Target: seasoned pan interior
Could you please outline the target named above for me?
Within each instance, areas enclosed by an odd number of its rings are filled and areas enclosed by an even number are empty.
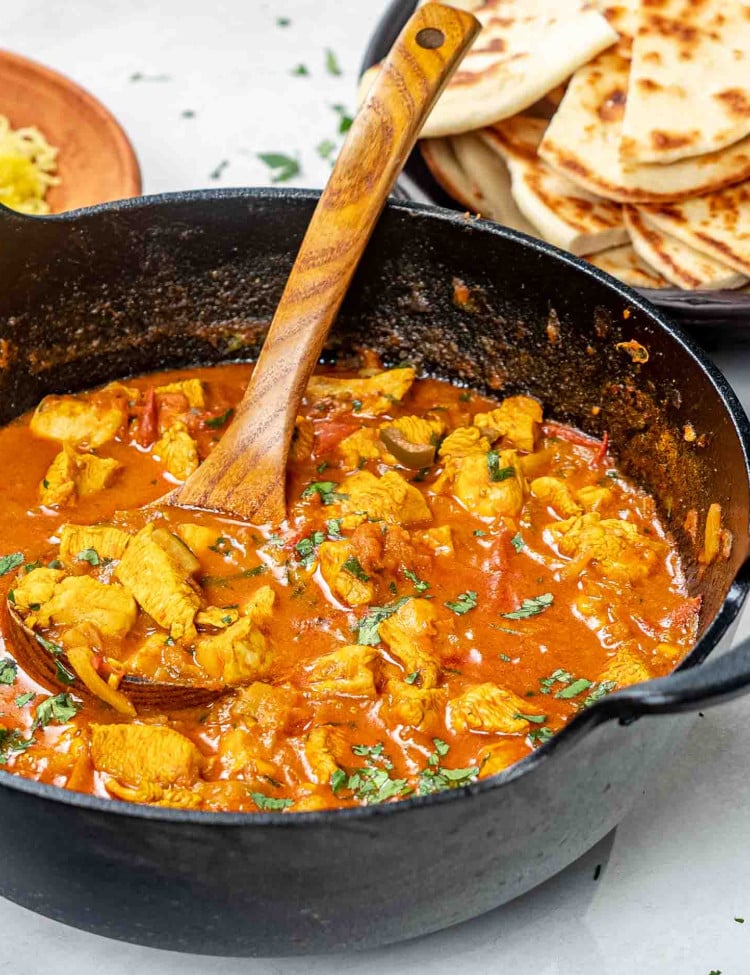
[[[693,352],[624,289],[609,286],[597,273],[542,246],[472,219],[398,206],[385,212],[328,345],[327,357],[345,360],[363,346],[378,348],[388,366],[407,361],[429,374],[504,395],[526,391],[543,401],[546,415],[570,422],[599,437],[607,431],[622,468],[655,495],[685,558],[692,593],[703,595],[702,628],[714,617],[745,554],[748,525],[747,467],[739,428],[723,396]],[[315,202],[312,193],[233,192],[182,195],[94,209],[73,217],[37,221],[4,214],[0,222],[0,423],[9,421],[48,392],[80,390],[119,377],[161,368],[255,357]],[[699,547],[683,528],[689,510],[698,510],[699,539],[709,503],[719,502],[734,540],[731,557],[702,571],[695,556]]]

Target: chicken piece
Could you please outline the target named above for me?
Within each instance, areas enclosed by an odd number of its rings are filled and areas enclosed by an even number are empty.
[[[248,600],[242,608],[243,615],[249,617],[255,625],[263,629],[269,625],[273,617],[273,609],[276,597],[273,589],[269,585],[264,585],[259,588]]]
[[[39,437],[76,445],[86,444],[90,448],[96,448],[114,438],[126,419],[126,413],[122,403],[117,401],[107,403],[90,397],[80,398],[73,396],[57,396],[51,395],[44,398],[37,407],[30,422],[30,431]]]
[[[424,498],[417,488],[410,484],[397,472],[391,470],[379,478],[367,471],[362,471],[347,478],[341,485],[342,497],[337,503],[344,517],[342,523],[345,528],[353,528],[367,520],[381,520],[389,523],[407,526],[431,521],[431,514]]]
[[[448,704],[449,724],[456,733],[471,731],[488,733],[521,734],[529,728],[530,722],[520,714],[529,713],[529,702],[510,691],[491,683],[482,683],[471,687]]]
[[[279,779],[279,772],[277,767],[262,756],[263,746],[257,737],[244,728],[234,728],[221,734],[217,756],[221,769],[233,776],[238,776],[248,779],[258,778],[264,776]]]
[[[298,717],[303,714],[303,700],[297,690],[287,686],[276,686],[260,682],[254,682],[238,691],[231,708],[232,717],[260,727],[263,731],[273,734],[288,733],[293,729]]]
[[[89,576],[69,576],[57,583],[51,597],[45,601],[27,619],[28,625],[45,627],[53,624],[59,626],[76,626],[84,623],[92,625],[101,636],[117,640],[125,636],[135,623],[137,610],[135,602],[129,592],[124,588],[115,584],[106,585]]]
[[[376,690],[374,676],[371,665],[378,655],[372,647],[359,645],[348,645],[318,658],[313,664],[306,667],[307,681],[314,694],[359,697],[376,697]]]
[[[442,525],[442,526],[426,530],[418,535],[418,540],[428,548],[436,555],[454,555],[454,548],[452,534],[452,528],[448,525]]]
[[[444,713],[447,696],[447,690],[440,688],[423,688],[400,681],[392,680],[387,685],[388,695],[385,708],[387,721],[414,727],[426,733],[436,733]]]
[[[177,420],[171,424],[158,441],[153,445],[153,455],[163,463],[168,473],[178,480],[184,481],[200,466],[196,441],[191,437],[184,422]]]
[[[454,462],[476,454],[486,456],[490,448],[490,443],[477,427],[457,427],[444,439],[438,451],[439,456],[447,466]]]
[[[607,578],[615,582],[624,583],[641,582],[650,575],[658,561],[661,544],[657,539],[649,538],[633,523],[618,519],[604,519],[596,512],[591,512],[549,526],[561,554],[573,559],[576,571],[580,571],[584,565],[591,563]]]
[[[205,396],[202,382],[196,378],[191,378],[186,380],[181,380],[158,387],[154,390],[156,394],[170,394],[179,393],[184,395],[188,402],[190,408],[201,410],[205,408]]]
[[[108,792],[124,801],[170,808],[191,809],[201,808],[202,802],[202,795],[198,789],[176,788],[165,788],[154,783],[144,783],[136,788],[124,786],[116,780],[112,779],[105,783]]]
[[[65,576],[65,572],[60,569],[53,569],[45,567],[39,567],[20,576],[19,580],[12,585],[14,604],[20,610],[26,610],[33,606],[39,606],[49,601],[52,597],[58,584]]]
[[[445,432],[446,426],[445,420],[439,415],[422,416],[412,415],[407,415],[381,425],[381,430],[386,427],[398,430],[411,444],[436,444],[441,435]]]
[[[121,466],[116,460],[108,458],[100,458],[93,454],[81,454],[68,444],[64,444],[63,448],[50,465],[40,486],[40,503],[48,507],[64,505],[73,502],[80,497],[86,497],[109,486]]]
[[[216,529],[196,524],[182,524],[175,526],[175,533],[188,547],[197,558],[205,558],[212,546],[216,545],[217,538]]]
[[[644,681],[649,680],[652,676],[642,656],[632,643],[624,643],[609,660],[606,667],[600,674],[598,678],[598,683],[613,682],[619,687],[623,687]]]
[[[275,595],[270,586],[262,586],[245,605],[242,618],[218,635],[201,638],[195,653],[195,661],[206,670],[212,678],[221,678],[224,683],[232,684],[264,677],[269,671],[273,656],[263,631],[271,621]]]
[[[401,400],[409,390],[415,378],[415,369],[406,367],[381,372],[365,378],[343,378],[323,376],[313,376],[308,385],[306,394],[308,399],[317,400],[329,398],[346,402],[360,402],[359,413],[376,416],[388,412],[393,403]]]
[[[581,508],[574,498],[566,483],[560,478],[549,476],[543,476],[533,480],[530,485],[531,494],[552,509],[563,518],[568,518],[581,513]]]
[[[411,598],[392,615],[380,623],[379,630],[380,638],[403,666],[407,674],[418,673],[420,686],[424,690],[436,687],[438,679],[439,668],[434,656],[434,642],[438,634],[437,623],[437,610],[431,601],[421,598]]]
[[[321,574],[334,596],[349,606],[358,606],[370,603],[374,597],[374,587],[368,576],[355,556],[352,544],[349,540],[343,539],[338,541],[325,541],[319,545],[318,554]]]
[[[194,640],[196,635],[194,619],[200,605],[200,596],[189,580],[190,571],[185,567],[191,564],[198,565],[188,548],[175,536],[163,529],[157,529],[152,522],[134,536],[115,570],[115,577],[130,591],[144,611],[150,615],[160,627],[168,630],[173,640]]]
[[[223,629],[239,620],[239,611],[235,608],[231,608],[212,606],[203,610],[199,610],[195,618],[195,622],[197,626]]]
[[[479,778],[487,778],[504,770],[519,761],[530,753],[529,747],[524,739],[518,738],[508,738],[489,746],[480,753],[479,758],[480,769]]]
[[[518,465],[515,451],[503,450],[486,454],[473,454],[462,459],[453,483],[453,492],[456,499],[470,511],[480,517],[519,516],[523,505],[525,481]]]
[[[330,784],[331,778],[351,754],[347,746],[346,740],[336,728],[329,726],[319,726],[312,729],[305,740],[304,749],[305,759],[310,770],[313,781],[320,784]]]
[[[475,426],[486,432],[492,443],[501,437],[505,437],[510,446],[527,453],[533,452],[542,420],[542,407],[536,400],[525,396],[512,396],[503,400],[499,407],[487,413],[476,414],[473,421]]]
[[[82,551],[93,549],[101,560],[117,560],[121,559],[130,541],[130,535],[110,525],[100,525],[88,526],[67,524],[62,527],[60,535],[60,558],[70,565]]]
[[[378,460],[386,453],[385,448],[379,438],[377,429],[364,427],[356,431],[339,442],[337,449],[346,467],[350,469],[358,469],[368,460]]]
[[[303,416],[297,415],[290,448],[289,455],[291,461],[299,463],[307,459],[312,455],[314,444],[314,426],[312,420]]]
[[[188,786],[196,782],[203,763],[203,757],[192,741],[173,729],[163,725],[119,724],[91,724],[91,757],[95,768],[112,776],[124,784],[134,786],[149,783],[165,786],[177,785]]]
[[[591,485],[580,488],[576,493],[576,499],[584,511],[598,511],[612,500],[613,494],[612,490],[608,487],[597,485]]]

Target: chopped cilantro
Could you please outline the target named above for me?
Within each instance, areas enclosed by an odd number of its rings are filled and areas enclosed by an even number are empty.
[[[35,634],[37,642],[46,650],[50,653],[56,656],[62,654],[63,650],[62,646],[46,639],[39,634]]]
[[[320,481],[311,483],[303,491],[301,497],[305,499],[318,495],[323,505],[327,506],[338,500],[348,497],[348,495],[339,493],[337,489],[340,485],[335,482],[329,481]]]
[[[465,390],[460,394],[459,399],[460,402],[467,402],[471,400],[472,396],[472,392],[469,390]]]
[[[412,685],[416,684],[419,680],[421,672],[419,671],[415,671],[405,676],[405,683]]]
[[[309,76],[309,71],[305,64],[300,63],[293,69],[289,72],[294,76]]]
[[[365,571],[356,557],[350,556],[343,562],[342,569],[362,582],[368,582],[370,577]]]
[[[219,554],[225,554],[232,548],[230,539],[224,536],[218,536],[214,544],[209,546],[209,550],[213,551]]]
[[[69,685],[75,682],[75,675],[62,663],[60,659],[55,660],[56,679],[61,683]]]
[[[395,581],[390,581],[388,587],[390,593],[395,596],[399,592]]]
[[[325,533],[321,531],[317,530],[312,532],[310,536],[300,539],[294,547],[304,568],[310,568],[317,559],[317,548],[325,539]]]
[[[524,599],[520,608],[511,612],[501,614],[504,618],[514,620],[525,619],[539,614],[552,605],[554,601],[554,597],[552,593],[545,593],[529,599]]]
[[[318,465],[316,469],[319,474],[322,474],[328,466],[328,462],[324,460]]]
[[[434,737],[433,742],[435,748],[428,758],[428,766],[420,773],[418,787],[418,794],[426,795],[452,788],[456,788],[475,780],[479,772],[479,768],[475,766],[456,769],[448,769],[440,766],[440,759],[446,756],[450,746],[445,741]]]
[[[27,563],[24,567],[25,574],[28,574],[41,566],[42,564],[40,560],[37,560],[31,563]]]
[[[511,662],[512,658],[506,654],[504,653],[500,653],[499,655],[499,659],[500,659],[504,662]]]
[[[217,180],[221,178],[221,176],[224,171],[229,165],[229,160],[223,159],[209,174],[209,178],[213,180]]]
[[[28,692],[16,697],[15,702],[14,702],[17,707],[21,708],[25,706],[33,700],[37,695],[33,692]]]
[[[532,742],[542,744],[548,741],[553,737],[554,733],[549,727],[544,726],[532,729],[529,733],[528,736]]]
[[[324,160],[333,162],[333,158],[336,148],[336,143],[335,143],[329,139],[325,139],[316,146],[316,153]]]
[[[573,679],[572,675],[568,672],[562,669],[556,669],[549,677],[540,679],[541,691],[542,694],[549,694],[555,683],[560,683],[567,684]]]
[[[424,592],[431,587],[429,582],[419,579],[415,572],[405,568],[403,571],[404,576],[413,583],[415,590],[420,593]]]
[[[266,565],[259,565],[228,576],[203,576],[200,583],[204,586],[221,587],[229,586],[232,582],[247,578],[252,578],[260,575],[266,572]]]
[[[234,414],[234,408],[230,407],[222,414],[205,420],[205,426],[211,429],[218,429],[224,426],[231,418]]]
[[[519,531],[511,540],[511,543],[516,553],[520,553],[523,549],[525,545],[524,541]]]
[[[21,565],[24,561],[24,557],[22,552],[17,552],[0,557],[0,576],[4,576]]]
[[[331,518],[326,521],[326,528],[329,539],[335,540],[339,540],[343,537],[341,533],[341,519],[335,518]]]
[[[361,411],[363,405],[362,401],[358,399],[354,399],[352,402],[352,408],[354,413]]]
[[[370,607],[369,612],[359,620],[357,625],[358,637],[357,643],[361,645],[373,646],[380,642],[379,624],[391,616],[412,597],[407,596],[401,598],[390,604],[380,607]]]
[[[56,569],[63,569],[63,564],[59,559],[55,559],[50,561],[47,568]]]
[[[291,20],[287,17],[277,17],[276,21],[276,25],[280,27],[287,27],[291,25]]]
[[[77,561],[84,561],[93,566],[99,566],[101,561],[97,551],[93,548],[86,548],[78,553],[75,557]]]
[[[277,811],[285,809],[293,804],[293,800],[288,798],[280,798],[270,797],[258,792],[251,792],[250,796],[260,811]]]
[[[590,694],[586,697],[582,703],[583,708],[591,706],[616,688],[618,684],[614,681],[604,681],[595,685]]]
[[[496,451],[490,450],[487,455],[487,465],[491,482],[501,482],[515,476],[515,468],[512,466],[500,467],[499,462],[500,454]]]
[[[326,58],[325,63],[327,72],[334,76],[340,76],[342,72],[336,56],[330,48],[326,50]]]
[[[15,682],[17,674],[17,664],[13,658],[7,657],[0,660],[0,684],[7,685],[11,685]]]
[[[487,532],[481,529],[475,529],[473,533],[475,537],[485,537],[487,534]]]
[[[734,920],[736,923],[743,924],[745,923],[745,919],[741,917],[735,917]]]
[[[592,682],[584,678],[579,678],[557,692],[554,696],[559,699],[569,699],[577,696],[592,686]]]
[[[526,720],[534,724],[543,724],[547,719],[547,715],[526,714],[526,713],[517,712],[514,716],[516,718]]]
[[[477,592],[468,589],[467,591],[458,595],[455,601],[447,601],[443,604],[455,613],[461,615],[465,614],[477,606]]]
[[[347,774],[344,770],[337,768],[332,775],[330,781],[331,789],[336,795],[346,783],[348,778]]]
[[[300,162],[295,158],[282,153],[271,152],[258,154],[258,158],[271,170],[271,181],[274,183],[284,182],[296,176],[300,173]]]
[[[0,766],[6,763],[10,754],[23,751],[29,748],[34,742],[34,737],[23,738],[18,730],[10,731],[0,725]]]
[[[62,724],[68,722],[76,715],[80,708],[80,703],[74,700],[67,691],[46,699],[37,706],[33,728],[46,727],[52,720]]]
[[[359,757],[366,757],[378,759],[382,759],[387,767],[393,767],[389,759],[384,754],[384,744],[379,741],[376,745],[370,746],[359,744],[352,745],[352,752]]]
[[[445,756],[449,750],[449,745],[444,741],[438,738],[434,738],[433,741],[435,748],[436,753],[441,757]]]

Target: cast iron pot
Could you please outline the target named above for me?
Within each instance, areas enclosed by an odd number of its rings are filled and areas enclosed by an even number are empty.
[[[453,792],[368,808],[298,814],[221,814],[150,808],[76,794],[0,773],[0,894],[52,918],[111,937],[162,948],[225,955],[280,955],[371,947],[430,932],[486,912],[537,885],[579,857],[617,824],[643,790],[647,776],[681,741],[686,713],[726,700],[750,687],[750,643],[707,662],[727,647],[750,581],[743,566],[748,542],[748,421],[721,375],[661,314],[637,294],[589,266],[538,241],[453,213],[406,204],[387,207],[329,343],[329,358],[345,358],[362,345],[378,348],[389,365],[408,360],[425,372],[491,392],[528,392],[544,400],[546,413],[600,435],[607,429],[622,468],[654,492],[685,557],[691,593],[702,596],[701,641],[676,674],[612,694],[577,717],[548,744],[503,774]],[[309,192],[253,190],[183,194],[111,204],[54,218],[28,218],[0,211],[0,423],[30,408],[46,393],[77,390],[146,370],[254,357],[317,197]],[[694,542],[682,528],[688,510],[704,511],[716,500],[735,539],[730,558],[700,571]],[[468,303],[454,302],[455,278],[471,289]],[[646,364],[626,345],[634,339],[649,352]],[[682,426],[690,422],[699,439],[686,443]]]

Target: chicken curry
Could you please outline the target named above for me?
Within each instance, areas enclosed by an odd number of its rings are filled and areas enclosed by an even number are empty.
[[[140,511],[193,472],[227,428],[252,367],[236,364],[148,375],[79,395],[47,396],[34,411],[0,430],[0,453],[13,461],[0,484],[0,593],[57,663],[58,689],[35,685],[16,663],[6,621],[0,659],[0,764],[16,774],[82,792],[155,805],[227,811],[305,811],[383,802],[462,786],[499,772],[535,750],[580,711],[617,688],[672,671],[696,638],[698,601],[688,597],[677,549],[662,527],[652,498],[617,471],[604,443],[543,417],[542,405],[526,395],[493,400],[441,381],[416,378],[411,367],[384,369],[367,354],[359,371],[331,370],[312,379],[298,417],[288,468],[288,520],[275,529],[157,505]],[[121,685],[126,674],[169,682],[222,682],[227,691],[208,706],[172,713],[137,713]]]

